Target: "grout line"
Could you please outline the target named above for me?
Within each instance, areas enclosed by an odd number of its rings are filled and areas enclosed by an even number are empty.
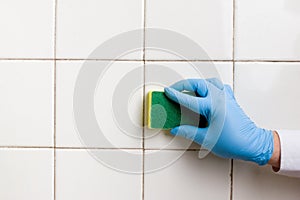
[[[233,200],[233,159],[231,159],[231,163],[230,174],[230,183],[231,181],[230,188],[230,200]]]
[[[56,126],[57,120],[56,122],[57,116],[56,108],[57,98],[56,99],[57,92],[57,67],[56,63],[57,45],[57,8],[58,0],[54,0],[55,5],[54,12],[54,150],[54,157],[53,164],[54,162],[53,181],[53,192],[54,200],[56,200],[56,177],[56,154]]]
[[[53,179],[54,189],[53,187],[54,192],[53,195],[54,193],[53,197],[54,195],[54,200],[56,200],[56,148],[54,148],[54,167],[53,165],[54,169],[53,174],[54,174]]]
[[[142,200],[146,199],[145,198],[145,115],[146,110],[145,108],[146,104],[146,100],[145,96],[146,92],[145,84],[146,84],[145,80],[146,76],[146,37],[146,5],[147,1],[145,0],[144,0],[143,7],[143,110],[142,114],[143,113],[142,117],[143,119],[142,140],[142,146],[143,150],[142,157]]]
[[[235,36],[236,28],[235,30],[236,16],[235,18],[236,12],[235,14],[236,8],[236,4],[235,0],[232,0],[233,9],[232,22],[232,51],[233,67],[233,93],[235,90],[235,61],[236,63],[235,56]]]
[[[20,61],[18,60],[23,61],[52,61],[56,59],[52,58],[0,58],[1,61]]]
[[[143,61],[148,62],[248,62],[267,63],[299,63],[300,61],[300,60],[273,60],[253,59],[234,59],[236,60],[230,59],[224,60],[220,59],[210,60],[200,60],[202,59],[196,60],[175,60],[177,59],[171,60],[164,60],[138,59],[94,59],[74,58],[26,58],[0,58],[0,61],[113,61],[132,62],[139,62]]]
[[[235,61],[235,34],[236,30],[235,28],[236,18],[235,14],[236,16],[235,10],[236,6],[235,4],[235,0],[232,0],[233,11],[232,18],[232,60]]]
[[[200,151],[200,149],[194,149],[176,148],[168,148],[164,149],[158,148],[122,148],[96,147],[67,147],[41,146],[0,146],[0,149],[43,149],[68,150],[142,150],[146,151],[150,150],[154,150],[165,151],[163,150],[170,151]]]
[[[25,61],[29,60],[30,61],[55,61],[53,60],[60,61],[143,61],[143,59],[115,59],[93,58],[0,58],[0,62],[1,60],[6,61],[19,61],[17,60]]]
[[[96,58],[56,58],[57,61],[118,61],[133,62],[139,62],[144,60],[142,59],[112,59]]]
[[[0,146],[0,149],[54,149],[54,147],[52,146]]]
[[[146,46],[146,0],[143,0],[144,4],[143,2],[144,6],[143,4],[143,61],[147,60],[146,59],[146,50],[145,52]]]
[[[63,147],[45,146],[0,146],[0,150],[1,148],[14,149],[63,149],[78,150],[82,149],[83,150],[123,150],[142,150],[142,148],[111,148],[93,147]]]
[[[235,89],[236,85],[235,87],[236,77],[236,69],[235,62],[233,62],[233,69],[232,70],[233,74],[232,79],[233,77],[233,83],[232,81],[233,85],[233,88],[232,88],[234,95],[235,93]]]
[[[53,52],[54,50],[53,54],[54,60],[56,60],[56,56],[57,40],[57,2],[58,4],[57,0],[53,0],[54,2],[54,45],[53,45],[54,47]],[[48,59],[46,58],[41,58],[44,59]]]
[[[235,41],[235,37],[236,29],[235,25],[236,21],[236,1],[234,0],[232,0],[233,4],[233,8],[232,23],[232,50],[233,68],[233,92],[235,92],[235,61],[236,63],[235,56],[235,45],[236,47]],[[230,200],[233,200],[233,159],[230,159]]]
[[[233,60],[231,59],[225,60],[221,59],[217,60],[219,59],[213,60],[200,59],[190,60],[175,60],[177,59],[171,60],[158,60],[160,59],[154,60],[148,59],[144,61],[151,62],[233,62]]]
[[[275,63],[296,63],[300,62],[300,60],[248,60],[238,59],[240,60],[235,60],[235,62],[255,62],[270,63],[268,62]]]
[[[63,149],[78,150],[82,150],[80,149],[85,150],[142,150],[142,148],[109,148],[93,147],[56,147],[56,149]]]
[[[173,148],[164,149],[158,148],[146,148],[145,151],[150,151],[154,150],[161,151],[190,151],[188,152],[196,151],[200,151],[200,149],[187,149],[181,148],[183,149],[177,148],[179,149]]]

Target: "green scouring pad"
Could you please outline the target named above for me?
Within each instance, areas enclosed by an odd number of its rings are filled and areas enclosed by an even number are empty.
[[[180,125],[191,125],[201,127],[206,127],[207,123],[206,119],[202,116],[188,109],[183,106],[181,106],[177,103],[172,101],[166,96],[164,92],[156,91],[152,91],[148,93],[148,127],[151,129],[171,129]],[[192,93],[188,93],[186,94],[192,95]]]

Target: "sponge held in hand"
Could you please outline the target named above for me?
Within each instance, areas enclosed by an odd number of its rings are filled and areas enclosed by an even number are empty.
[[[164,92],[156,91],[152,91],[148,93],[148,127],[152,129],[171,129],[178,126],[183,125],[191,125],[201,127],[206,127],[207,123],[206,119],[202,116],[184,107],[179,105],[178,103],[174,102],[167,97]],[[186,94],[192,95],[192,93],[188,93]]]

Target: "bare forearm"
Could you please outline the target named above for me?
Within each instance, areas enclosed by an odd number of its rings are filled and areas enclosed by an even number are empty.
[[[268,163],[269,164],[272,166],[275,171],[278,171],[280,167],[280,154],[281,156],[280,140],[278,134],[276,131],[273,131],[274,145],[273,153],[271,158]]]

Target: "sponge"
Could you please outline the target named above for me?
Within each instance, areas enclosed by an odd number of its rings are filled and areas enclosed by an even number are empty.
[[[148,127],[151,129],[171,129],[177,126],[182,125],[191,125],[201,127],[206,127],[207,123],[206,119],[202,116],[184,107],[179,105],[178,103],[174,102],[167,97],[164,92],[156,91],[150,91],[148,94]],[[189,92],[188,95],[195,95]]]

